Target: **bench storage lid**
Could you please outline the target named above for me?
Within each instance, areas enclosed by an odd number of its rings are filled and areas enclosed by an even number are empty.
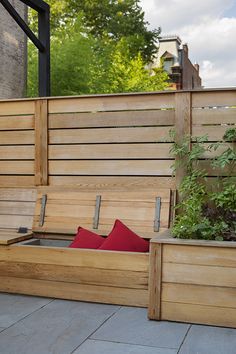
[[[157,191],[143,190],[135,191],[115,191],[85,192],[68,189],[61,190],[49,187],[44,187],[38,192],[33,225],[33,231],[39,233],[52,233],[69,234],[74,235],[79,225],[103,235],[107,235],[111,230],[114,223],[115,219],[119,219],[123,222],[135,232],[146,238],[150,238],[157,234],[157,232],[168,228],[170,219],[170,207],[171,193],[170,189],[161,189]]]

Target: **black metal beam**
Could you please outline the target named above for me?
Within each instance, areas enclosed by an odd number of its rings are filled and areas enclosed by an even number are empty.
[[[49,6],[48,4],[41,0],[19,0],[24,3],[28,6],[32,8],[38,12],[44,11],[48,11],[50,7]]]
[[[26,23],[21,17],[11,4],[10,4],[8,0],[0,0],[0,1],[4,7],[12,17],[26,34],[38,49],[42,52],[46,49],[45,48],[41,42],[30,29]]]
[[[49,96],[50,94],[50,17],[49,8],[47,11],[41,12],[38,13],[38,19],[39,39],[40,41],[43,45],[45,49],[42,53],[40,50],[39,55],[39,96],[43,97],[44,96]]]

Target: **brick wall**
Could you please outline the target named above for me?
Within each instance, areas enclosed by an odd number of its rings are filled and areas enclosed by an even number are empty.
[[[26,84],[27,56],[27,44],[26,37],[20,28],[0,3],[0,98],[19,98],[25,96]],[[25,21],[27,18],[27,8],[18,0],[10,0],[11,3]]]

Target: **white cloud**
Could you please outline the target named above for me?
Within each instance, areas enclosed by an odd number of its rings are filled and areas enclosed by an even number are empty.
[[[162,34],[177,34],[183,41],[188,43],[190,59],[194,62],[200,63],[200,74],[203,80],[204,87],[219,87],[236,86],[236,75],[235,71],[236,65],[236,41],[233,39],[236,38],[236,17],[224,17],[223,15],[233,4],[234,0],[199,0],[198,2],[191,0],[166,0],[165,2],[158,0],[141,0],[140,4],[144,10],[146,15],[146,20],[150,22],[150,27],[155,28],[160,26],[162,29]]]

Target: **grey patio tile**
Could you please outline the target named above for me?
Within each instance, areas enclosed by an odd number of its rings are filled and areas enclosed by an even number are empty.
[[[11,327],[0,333],[0,353],[9,354],[66,354],[70,353],[75,349],[99,326],[120,307],[106,305],[82,303],[74,301],[55,300],[43,308],[17,323]]]
[[[29,314],[47,304],[52,301],[51,299],[20,295],[2,293],[0,296],[0,327],[6,328],[23,318]]]
[[[92,335],[92,339],[104,340],[116,342],[120,342],[132,344],[152,346],[170,348],[174,349],[179,348],[190,325],[186,324],[169,323],[165,322],[151,321],[147,319],[147,310],[139,308],[122,308],[109,320],[99,329]]]
[[[122,353],[129,354],[177,354],[177,349],[158,348],[156,347],[145,346],[129,344],[109,342],[106,341],[88,340],[82,344],[73,354],[124,354]]]
[[[206,326],[195,325],[192,326],[180,351],[180,354],[236,354],[236,330],[234,329],[221,328]]]

